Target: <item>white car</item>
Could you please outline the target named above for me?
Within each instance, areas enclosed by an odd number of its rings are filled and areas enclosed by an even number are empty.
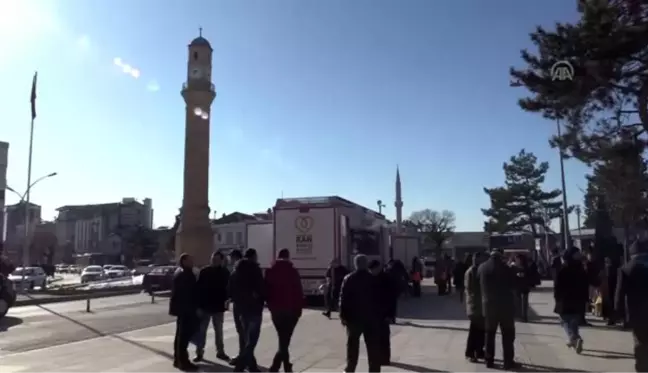
[[[92,281],[96,281],[100,280],[104,278],[104,271],[102,267],[97,265],[92,265],[84,268],[82,272],[80,277],[81,283],[86,283]]]
[[[114,278],[125,277],[130,275],[130,271],[126,266],[120,265],[113,265],[106,269],[105,268],[104,272],[107,278]]]
[[[44,270],[40,267],[19,267],[7,277],[14,284],[16,288],[23,289],[34,289],[35,287],[39,287],[44,290],[47,286],[47,276]]]

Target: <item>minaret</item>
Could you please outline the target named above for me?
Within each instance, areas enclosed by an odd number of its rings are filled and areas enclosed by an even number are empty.
[[[402,208],[403,204],[401,190],[401,182],[400,178],[399,167],[397,166],[396,176],[395,189],[395,201],[394,205],[396,209],[396,218],[397,228],[398,232],[401,232],[402,226]]]
[[[210,210],[208,198],[209,184],[210,126],[211,105],[216,96],[215,88],[211,81],[212,65],[212,49],[210,44],[202,35],[202,28],[200,34],[188,45],[187,78],[183,85],[181,93],[186,105],[185,112],[185,139],[183,195],[180,222],[176,235],[176,257],[183,253],[192,254],[196,266],[208,265],[210,255],[213,249],[213,233],[209,217]]]

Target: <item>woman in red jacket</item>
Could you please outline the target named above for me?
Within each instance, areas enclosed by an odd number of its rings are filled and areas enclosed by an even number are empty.
[[[276,262],[265,273],[267,303],[278,338],[278,350],[269,369],[270,372],[278,372],[281,365],[283,364],[285,372],[292,372],[292,364],[290,363],[289,348],[290,342],[295,328],[301,316],[304,303],[304,299],[300,276],[290,260],[289,249],[280,249]]]

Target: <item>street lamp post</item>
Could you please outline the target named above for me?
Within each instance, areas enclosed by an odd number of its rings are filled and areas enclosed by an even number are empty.
[[[26,191],[22,194],[21,194],[14,189],[8,186],[5,188],[20,197],[19,203],[24,203],[24,232],[22,254],[22,264],[23,268],[29,266],[29,260],[30,262],[29,253],[30,238],[29,231],[29,225],[30,221],[29,216],[29,198],[31,189],[42,180],[58,175],[54,172],[43,176],[37,179],[33,182],[29,184]],[[25,271],[23,269],[22,280],[22,286],[24,286]]]
[[[568,221],[569,217],[567,201],[567,196],[565,176],[564,165],[564,153],[562,148],[560,145],[559,149],[560,163],[561,180],[562,194],[563,218],[564,241],[565,249],[571,246],[570,238],[569,223]],[[557,136],[559,139],[561,136],[561,125],[559,120],[556,120]]]

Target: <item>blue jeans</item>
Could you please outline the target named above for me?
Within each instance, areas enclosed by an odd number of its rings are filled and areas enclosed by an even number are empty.
[[[217,353],[224,353],[223,327],[224,319],[224,313],[221,312],[217,313],[208,313],[202,316],[198,329],[194,335],[192,341],[195,345],[198,353],[203,354],[206,343],[206,337],[210,321],[213,326],[215,334],[215,344]]]
[[[242,333],[245,343],[245,345],[237,363],[237,368],[254,368],[258,366],[254,354],[260,335],[262,320],[262,313],[239,313],[239,319]]]
[[[580,314],[565,314],[560,316],[560,321],[561,325],[565,331],[570,344],[574,344],[581,338],[579,332],[579,326],[582,318]]]

